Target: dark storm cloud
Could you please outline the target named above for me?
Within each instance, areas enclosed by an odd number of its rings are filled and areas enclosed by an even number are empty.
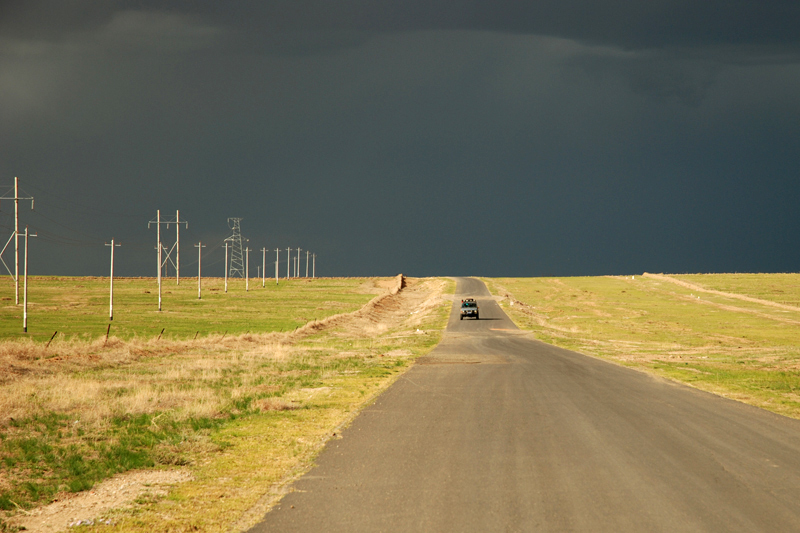
[[[605,44],[630,48],[649,48],[667,46],[692,46],[718,44],[759,44],[796,45],[798,41],[797,23],[800,19],[800,5],[794,0],[748,1],[729,1],[657,0],[646,2],[635,0],[556,0],[521,2],[512,0],[494,1],[397,0],[376,2],[371,0],[342,0],[335,2],[324,0],[245,1],[232,3],[186,1],[64,0],[38,1],[10,0],[0,10],[0,28],[3,34],[51,39],[76,31],[86,31],[105,26],[117,13],[127,11],[156,11],[197,16],[229,28],[246,28],[265,34],[287,32],[361,31],[366,32],[454,29],[508,32],[554,36],[594,44]]]
[[[354,2],[204,2],[104,1],[0,3],[0,185],[19,175],[37,197],[36,224],[54,234],[49,272],[98,273],[104,269],[106,248],[94,245],[113,236],[129,244],[122,272],[149,273],[154,232],[146,227],[158,207],[191,220],[185,238],[213,242],[225,236],[227,216],[241,216],[255,247],[299,245],[322,253],[327,273],[566,274],[674,270],[795,269],[800,256],[790,244],[800,232],[793,207],[800,198],[796,153],[800,150],[798,8],[797,2]],[[86,244],[80,254],[67,244]]]

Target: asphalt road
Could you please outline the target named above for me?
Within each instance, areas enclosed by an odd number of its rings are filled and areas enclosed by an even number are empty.
[[[460,320],[452,315],[444,341],[358,417],[339,439],[331,441],[318,459],[318,466],[295,483],[294,490],[251,531],[465,531],[586,531],[597,532],[712,531],[800,531],[800,422],[539,342],[517,330],[478,280],[458,278],[457,295],[478,298],[481,320]]]

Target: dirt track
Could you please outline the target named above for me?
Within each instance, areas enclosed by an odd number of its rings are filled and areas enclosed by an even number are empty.
[[[736,299],[779,309],[791,311],[800,312],[800,308],[788,305],[735,293],[726,292],[710,289],[665,275],[659,274],[644,273],[643,277],[669,282],[695,291],[720,296],[727,298]]]

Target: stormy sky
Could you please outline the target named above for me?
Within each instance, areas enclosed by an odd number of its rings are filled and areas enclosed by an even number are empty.
[[[253,250],[297,247],[317,253],[319,275],[462,275],[517,276],[631,274],[644,272],[779,272],[800,270],[800,5],[796,0],[631,0],[487,1],[395,0],[176,1],[2,0],[0,4],[0,193],[10,198],[15,175],[25,196],[35,196],[35,210],[21,201],[21,220],[40,235],[31,241],[31,273],[102,276],[108,270],[108,240],[117,239],[116,273],[154,276],[156,231],[147,225],[159,209],[170,218],[178,208],[189,225],[181,234],[183,276],[195,275],[197,241],[205,242],[204,274],[221,276],[228,217],[242,217],[242,230]],[[1,247],[13,229],[13,201],[0,199]],[[251,273],[261,262],[261,251],[251,255]],[[173,225],[164,240],[171,245]]]

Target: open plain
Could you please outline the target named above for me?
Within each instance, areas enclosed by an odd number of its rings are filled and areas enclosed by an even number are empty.
[[[51,533],[70,526],[118,531],[340,530],[747,531],[785,530],[800,522],[794,502],[800,491],[798,421],[799,408],[797,327],[800,323],[800,275],[655,275],[640,276],[486,279],[459,278],[455,298],[450,280],[393,278],[298,280],[265,289],[232,284],[228,296],[213,279],[201,303],[188,279],[165,295],[165,313],[153,311],[152,280],[129,280],[109,340],[105,340],[106,278],[41,278],[33,308],[37,329],[24,339],[10,304],[1,317],[0,456],[0,526]],[[477,297],[482,320],[457,320],[459,297]],[[80,286],[65,296],[57,288],[66,281]]]

